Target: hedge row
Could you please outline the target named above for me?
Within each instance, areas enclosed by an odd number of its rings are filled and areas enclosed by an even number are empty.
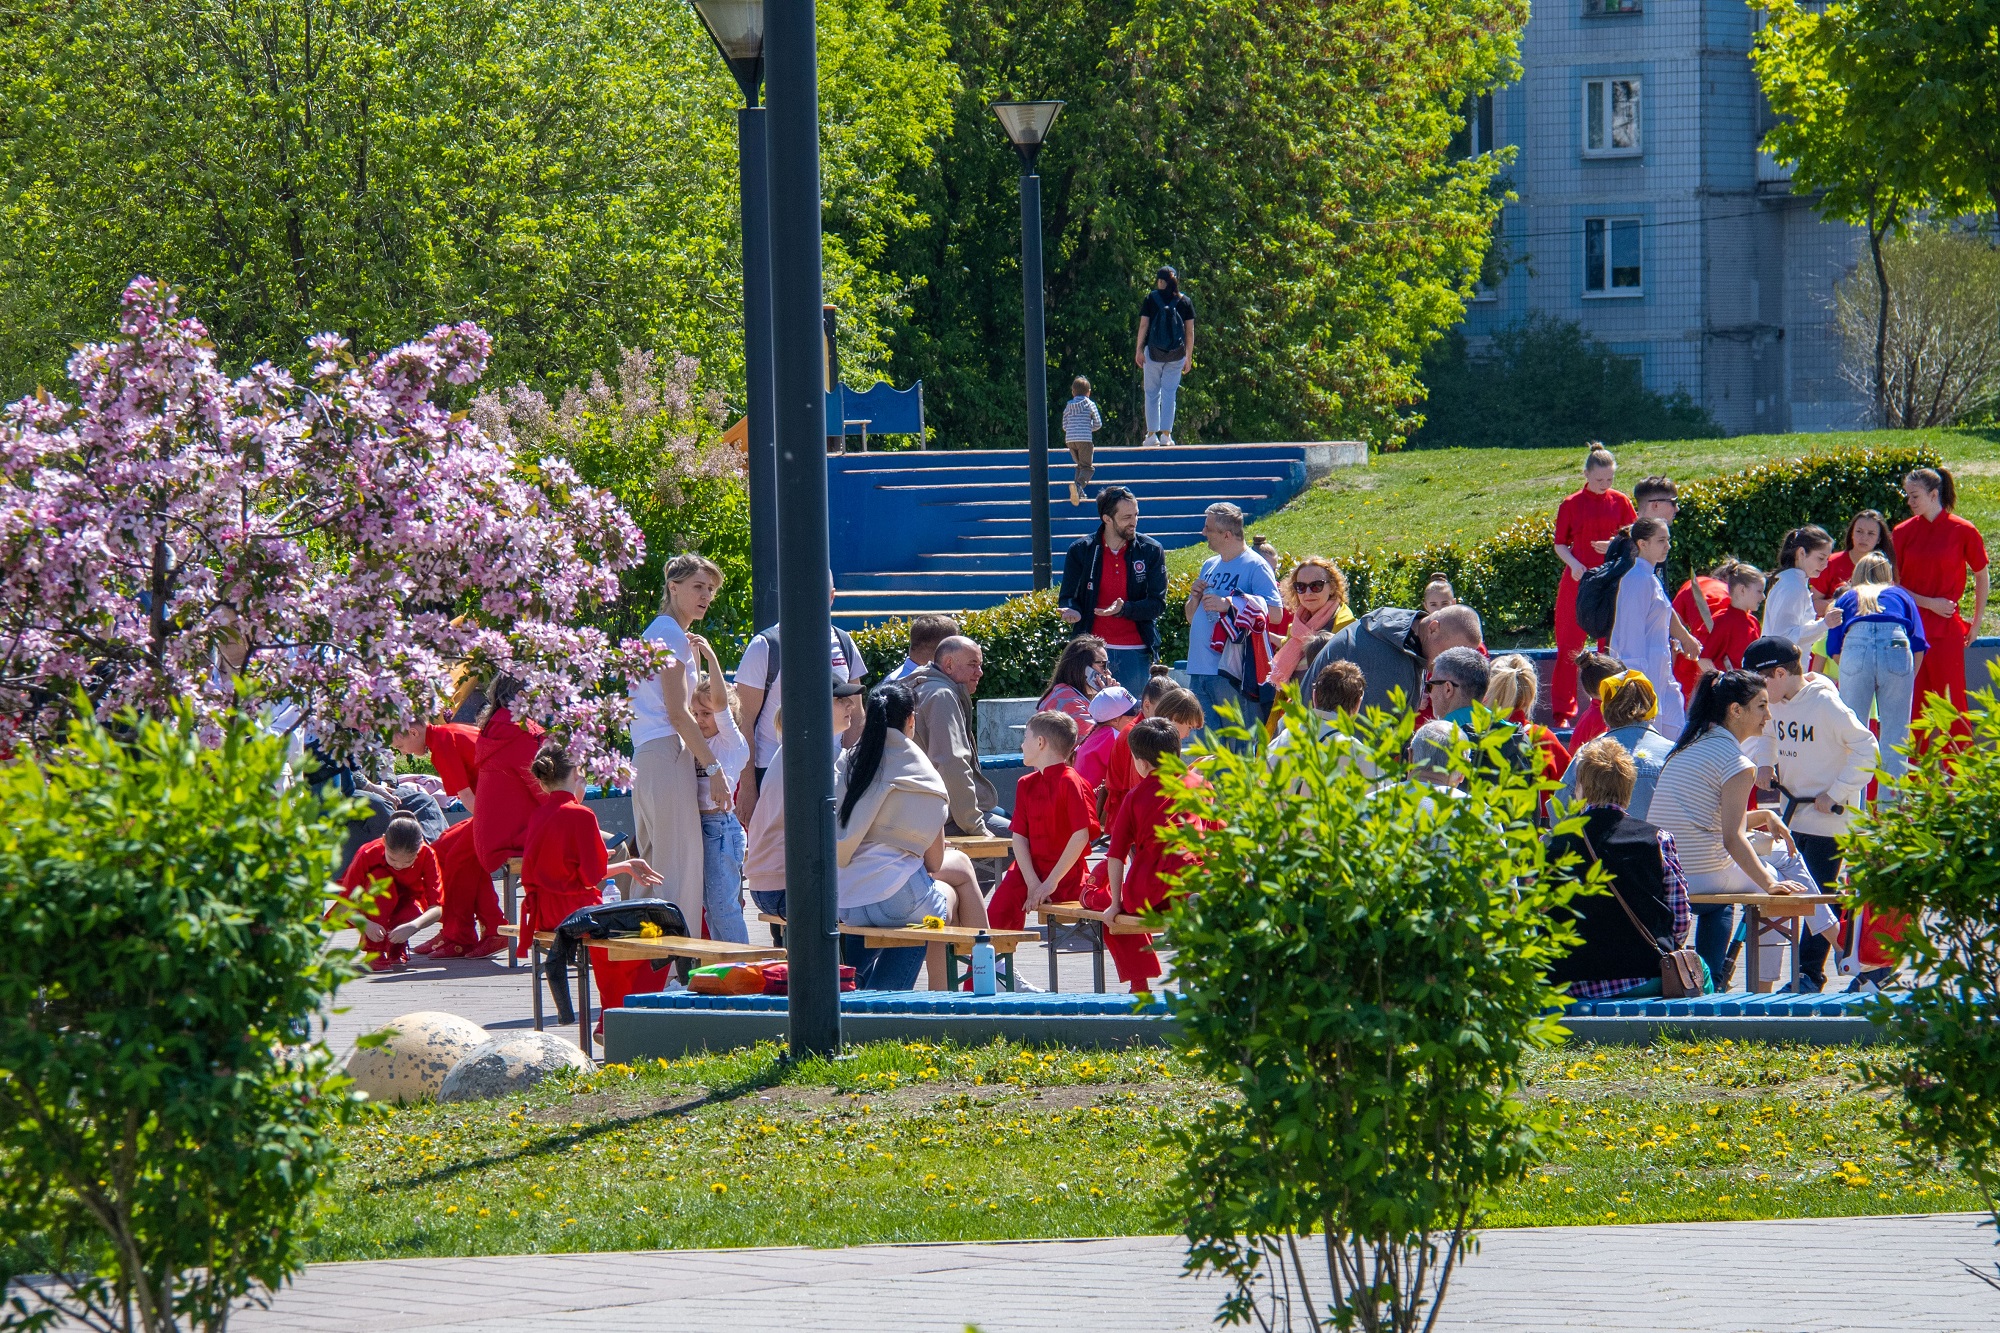
[[[1939,454],[1930,447],[1846,449],[1785,460],[1682,486],[1669,571],[1670,586],[1678,586],[1692,569],[1708,569],[1731,555],[1770,570],[1787,530],[1815,521],[1837,536],[1855,511],[1873,507],[1894,518],[1903,512],[1901,477],[1911,469],[1940,466]],[[1445,573],[1463,601],[1479,610],[1491,641],[1552,636],[1555,592],[1561,568],[1553,549],[1553,512],[1520,517],[1496,535],[1467,548],[1441,541],[1412,552],[1356,553],[1338,561],[1349,582],[1349,602],[1359,614],[1380,605],[1414,605],[1429,574]],[[1070,630],[1057,613],[1053,591],[1045,591],[959,616],[964,631],[984,646],[986,674],[979,692],[983,698],[1040,695]],[[907,643],[907,623],[899,620],[869,625],[855,635],[875,678],[901,663]],[[1185,657],[1188,627],[1182,611],[1192,579],[1185,574],[1170,581],[1169,610],[1159,623],[1165,660]]]

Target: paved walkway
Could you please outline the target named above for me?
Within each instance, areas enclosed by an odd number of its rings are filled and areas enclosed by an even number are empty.
[[[314,1266],[268,1310],[248,1310],[231,1322],[244,1333],[390,1333],[405,1329],[534,1333],[570,1329],[602,1333],[730,1333],[761,1328],[834,1333],[959,1333],[971,1324],[988,1333],[1169,1333],[1210,1329],[1223,1284],[1182,1278],[1179,1238],[1137,1237],[1079,1241],[696,1251],[370,1262]],[[2000,1291],[1967,1272],[1961,1261],[1994,1273],[1993,1235],[1968,1214],[1913,1217],[1513,1230],[1487,1233],[1452,1285],[1440,1328],[1484,1333],[1846,1333],[1849,1329],[1953,1333],[2000,1328]]]

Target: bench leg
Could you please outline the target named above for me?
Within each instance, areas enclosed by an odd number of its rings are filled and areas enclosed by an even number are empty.
[[[504,901],[503,906],[503,916],[506,922],[518,927],[520,923],[517,908],[518,881],[511,869],[502,868]],[[518,950],[510,949],[508,953],[507,966],[510,971],[518,968]]]
[[[1048,958],[1049,984],[1048,989],[1049,993],[1059,993],[1059,971],[1058,964],[1060,923],[1055,921],[1046,921],[1045,926],[1045,942]]]
[[[1006,989],[1009,993],[1017,991],[1015,968],[1016,953],[1012,951],[998,957],[997,962],[1004,962],[1004,972],[1000,975]]]
[[[534,1029],[539,1032],[545,1029],[542,988],[543,984],[543,956],[541,946],[535,942],[531,947],[531,978],[532,984]]]
[[[579,1046],[588,1061],[594,1058],[594,1049],[591,1038],[591,1022],[589,979],[590,967],[590,949],[586,945],[578,949],[576,974],[577,980],[577,1001]]]
[[[945,944],[945,967],[948,992],[957,993],[960,984],[958,969],[958,955],[955,947],[950,944]]]
[[[1095,993],[1106,993],[1105,952],[1106,933],[1110,928],[1107,923],[1099,926],[1092,932],[1093,950],[1093,980]]]

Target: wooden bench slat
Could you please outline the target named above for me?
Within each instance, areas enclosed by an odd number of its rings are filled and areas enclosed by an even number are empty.
[[[1108,927],[1110,933],[1120,935],[1151,934],[1155,931],[1139,916],[1121,913],[1115,919],[1110,917],[1107,911],[1088,909],[1074,903],[1049,903],[1033,909],[1046,922],[1078,923],[1088,921]]]
[[[643,938],[624,937],[603,941],[588,941],[590,947],[604,949],[608,958],[614,961],[662,958],[688,958],[707,963],[777,961],[787,957],[785,949],[735,944],[731,942],[675,937]]]
[[[947,845],[963,852],[972,859],[1000,859],[1012,856],[1012,837],[970,835],[954,836],[947,835]]]

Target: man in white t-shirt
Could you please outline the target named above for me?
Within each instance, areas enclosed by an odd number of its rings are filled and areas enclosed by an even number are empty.
[[[777,626],[760,631],[746,647],[735,672],[738,726],[752,741],[752,772],[749,780],[739,784],[736,795],[736,817],[748,828],[764,775],[780,745],[777,719],[782,698],[783,649]],[[829,658],[832,681],[860,680],[866,673],[866,666],[851,636],[834,626],[830,631]],[[772,655],[775,647],[778,657],[777,669],[773,670]]]
[[[1257,720],[1238,686],[1221,674],[1223,653],[1214,647],[1213,638],[1219,619],[1249,607],[1253,601],[1266,616],[1275,615],[1282,602],[1273,572],[1263,558],[1245,545],[1243,512],[1233,504],[1217,502],[1206,509],[1203,535],[1214,554],[1202,565],[1186,607],[1190,628],[1187,668],[1191,690],[1202,704],[1206,728],[1224,725],[1216,706],[1228,701],[1244,712],[1246,721]],[[1248,642],[1235,644],[1247,661],[1251,652]],[[1254,668],[1242,667],[1243,679],[1254,679]]]

